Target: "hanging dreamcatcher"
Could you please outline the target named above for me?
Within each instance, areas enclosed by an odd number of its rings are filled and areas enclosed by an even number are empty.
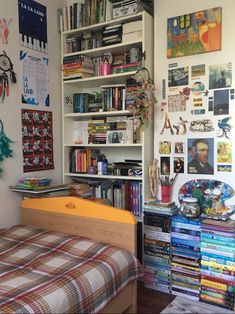
[[[12,151],[9,146],[10,143],[13,143],[13,141],[6,136],[4,132],[3,123],[0,119],[0,164],[4,159],[5,158],[12,157]],[[2,172],[4,170],[0,168],[0,172]]]
[[[2,54],[0,54],[0,95],[2,102],[3,102],[6,96],[9,96],[9,79],[12,84],[16,83],[16,75],[14,71],[13,70],[13,65],[10,59],[7,55],[5,51],[4,50]]]

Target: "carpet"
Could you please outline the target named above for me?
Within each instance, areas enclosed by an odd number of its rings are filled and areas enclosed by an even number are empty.
[[[188,298],[183,298],[178,296],[160,313],[163,314],[176,314],[180,313],[187,314],[195,314],[199,313],[214,314],[220,314],[235,313],[234,311],[232,311],[215,306],[211,305],[205,303],[192,300]]]

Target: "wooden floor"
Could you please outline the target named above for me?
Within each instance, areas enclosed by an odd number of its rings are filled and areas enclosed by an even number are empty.
[[[152,313],[157,314],[159,313],[165,308],[174,300],[176,296],[166,293],[158,291],[144,287],[144,286],[142,282],[138,282],[137,303],[138,301],[137,308],[137,312],[140,314],[148,314]]]

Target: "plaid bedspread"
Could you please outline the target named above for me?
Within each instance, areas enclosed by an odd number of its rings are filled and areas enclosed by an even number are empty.
[[[93,313],[99,311],[129,282],[142,274],[142,267],[129,252],[109,245],[98,243],[90,239],[38,229],[31,226],[17,225],[0,231],[0,313]]]

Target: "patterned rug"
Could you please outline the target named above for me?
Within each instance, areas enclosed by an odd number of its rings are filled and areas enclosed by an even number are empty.
[[[177,314],[181,313],[186,314],[196,314],[200,313],[211,314],[220,314],[235,313],[234,311],[230,311],[216,306],[211,305],[201,302],[194,301],[187,298],[183,298],[178,296],[160,313],[163,314]]]

